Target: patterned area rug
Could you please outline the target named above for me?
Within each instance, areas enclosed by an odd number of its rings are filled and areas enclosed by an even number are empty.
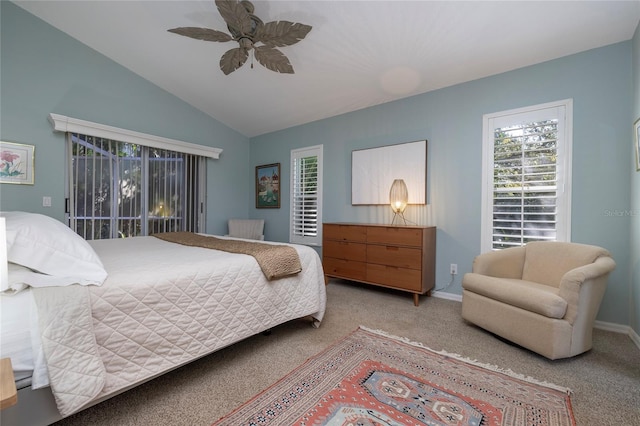
[[[477,363],[449,354],[435,352],[419,344],[361,327],[348,336],[309,360],[266,390],[230,414],[217,421],[214,426],[231,425],[352,425],[356,426],[447,425],[575,425],[568,390],[551,384],[539,382],[513,373]]]

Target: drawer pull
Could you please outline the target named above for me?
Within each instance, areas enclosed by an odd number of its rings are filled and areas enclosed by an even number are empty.
[[[386,250],[389,251],[398,251],[399,249],[399,247],[395,246],[386,246]]]

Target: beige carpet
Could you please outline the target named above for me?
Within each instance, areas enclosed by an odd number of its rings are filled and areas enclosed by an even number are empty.
[[[577,425],[640,425],[640,351],[627,335],[595,329],[594,350],[571,359],[551,361],[501,340],[463,321],[460,315],[461,303],[442,299],[422,297],[420,307],[414,307],[410,295],[333,280],[327,288],[328,297],[326,317],[319,329],[313,329],[308,322],[294,321],[275,328],[270,336],[258,335],[204,358],[63,420],[55,425],[209,425],[279,379],[304,361],[361,325],[418,341],[435,350],[443,350],[572,389],[572,401]]]

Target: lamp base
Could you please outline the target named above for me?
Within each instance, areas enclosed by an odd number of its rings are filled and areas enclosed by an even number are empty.
[[[401,218],[404,223],[404,225],[407,225],[407,222],[404,216],[403,212],[394,212],[394,215],[392,219],[391,225],[393,225],[395,221],[398,216]]]

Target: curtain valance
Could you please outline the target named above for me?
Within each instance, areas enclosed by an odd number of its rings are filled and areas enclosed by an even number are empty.
[[[50,113],[48,118],[56,131],[83,134],[124,142],[191,154],[198,155],[215,159],[219,159],[222,149],[161,137],[119,128],[60,115],[58,114]]]

